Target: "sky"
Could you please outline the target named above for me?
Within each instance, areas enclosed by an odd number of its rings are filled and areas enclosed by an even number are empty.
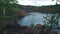
[[[18,2],[18,4],[23,5],[27,5],[38,6],[49,5],[54,5],[56,1],[57,0],[51,1],[53,0],[17,0]],[[59,1],[58,4],[60,4]]]

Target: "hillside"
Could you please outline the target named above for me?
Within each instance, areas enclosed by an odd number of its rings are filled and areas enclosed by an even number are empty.
[[[60,5],[56,5],[44,6],[38,6],[40,7],[34,6],[26,6],[20,5],[20,7],[21,9],[26,11],[27,12],[36,12],[47,13],[60,13]]]

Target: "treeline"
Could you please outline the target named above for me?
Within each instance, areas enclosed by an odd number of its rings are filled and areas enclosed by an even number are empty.
[[[42,6],[26,6],[20,5],[20,8],[26,11],[27,12],[36,12],[47,13],[60,13],[60,4],[58,5],[54,5]]]

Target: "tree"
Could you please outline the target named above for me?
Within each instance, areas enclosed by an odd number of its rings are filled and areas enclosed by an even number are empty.
[[[18,6],[17,6],[17,1],[16,0],[0,0],[0,6],[1,8],[0,8],[0,11],[2,14],[0,14],[5,16],[5,15],[9,15],[9,13],[12,14],[10,13],[12,11],[12,12],[16,12],[18,8]],[[3,12],[3,13],[2,12]],[[8,13],[8,14],[7,13]]]
[[[3,27],[7,26],[4,24],[7,19],[11,19],[11,17],[14,18],[13,16],[15,16],[15,18],[17,14],[19,9],[18,6],[17,1],[15,0],[0,0],[0,19],[1,17],[0,22],[1,26],[0,24],[0,29],[3,29]],[[2,20],[1,21],[1,19],[2,19]],[[1,22],[2,21],[4,22]]]
[[[56,0],[56,5],[59,4],[57,2],[60,2],[60,0]],[[55,0],[51,0],[53,1]]]
[[[42,17],[46,20],[44,22],[46,27],[47,25],[49,27],[50,25],[52,31],[52,27],[57,26],[58,26],[58,22],[59,24],[58,20],[58,16],[54,14],[53,15],[49,16],[51,15],[47,15],[46,17]]]

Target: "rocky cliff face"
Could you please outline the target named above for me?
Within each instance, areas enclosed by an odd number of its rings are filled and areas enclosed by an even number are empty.
[[[22,18],[27,15],[26,11],[24,10],[20,10],[18,14],[19,17]]]

